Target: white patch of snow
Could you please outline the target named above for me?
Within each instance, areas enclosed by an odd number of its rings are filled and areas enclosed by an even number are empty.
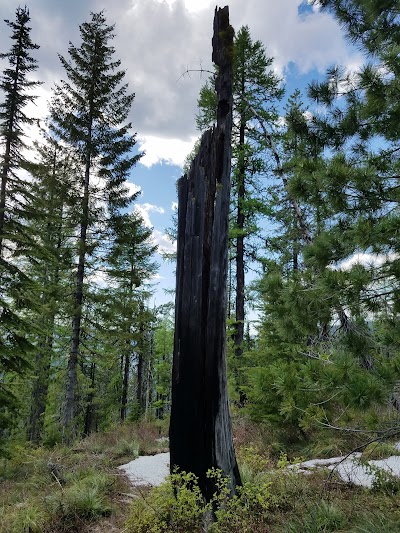
[[[336,472],[342,480],[348,483],[352,483],[356,485],[371,488],[375,477],[374,469],[381,469],[395,476],[400,477],[400,456],[391,456],[385,459],[379,460],[368,460],[365,464],[361,464],[359,460],[362,453],[354,453],[347,457],[335,457],[327,459],[315,459],[292,465],[288,467],[300,473],[310,473],[310,470],[322,467],[326,467]],[[400,450],[400,442],[395,445],[397,450]]]
[[[343,481],[357,485],[371,488],[375,476],[374,469],[382,469],[395,476],[400,477],[400,456],[391,456],[385,459],[379,460],[371,460],[362,465],[360,462],[361,453],[353,453],[347,457],[343,456],[324,459],[315,459],[289,466],[288,468],[303,474],[310,474],[313,469],[325,467],[336,471]],[[164,482],[169,474],[170,453],[162,453],[151,456],[142,456],[124,465],[117,467],[126,473],[132,485],[137,486],[149,485],[154,486],[159,486]],[[395,444],[395,448],[400,451],[400,442]]]
[[[371,488],[375,477],[374,471],[369,468],[368,465],[374,468],[381,469],[395,476],[400,476],[400,456],[390,456],[389,458],[380,460],[370,460],[367,465],[355,463],[353,460],[347,460],[337,465],[336,471],[343,481],[354,483],[353,484],[366,487]],[[328,467],[332,470],[335,466]]]
[[[289,468],[294,469],[298,468],[305,469],[335,465],[346,458],[342,456],[340,457],[336,457],[324,459],[314,459],[302,462],[298,464],[290,465]],[[350,457],[356,458],[360,457],[362,453],[355,453]]]
[[[118,468],[126,473],[133,486],[142,486],[146,485],[157,486],[161,485],[169,474],[169,469],[170,453],[162,453],[151,456],[142,456],[124,465],[119,466]]]

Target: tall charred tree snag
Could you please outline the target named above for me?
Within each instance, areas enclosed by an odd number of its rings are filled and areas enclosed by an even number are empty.
[[[178,231],[177,276],[171,420],[170,430],[171,470],[178,466],[181,471],[193,472],[199,479],[199,485],[206,500],[210,499],[215,490],[214,482],[206,477],[209,468],[218,468],[229,478],[232,495],[240,479],[233,444],[227,389],[226,362],[226,313],[227,295],[226,286],[228,263],[228,224],[230,189],[232,109],[232,70],[233,30],[229,23],[229,11],[226,7],[215,11],[213,45],[213,60],[219,68],[216,84],[218,99],[217,125],[203,134],[199,151],[192,163],[189,174],[182,177],[178,183]]]

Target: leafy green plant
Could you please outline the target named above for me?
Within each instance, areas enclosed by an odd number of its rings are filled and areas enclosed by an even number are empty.
[[[381,492],[388,495],[397,494],[400,490],[400,479],[396,476],[390,472],[382,468],[376,467],[378,466],[367,464],[366,467],[374,476],[372,482],[372,490],[375,492]]]
[[[141,533],[194,532],[199,531],[202,514],[206,511],[196,477],[192,474],[175,472],[170,476],[168,482],[154,489],[146,496],[133,502],[130,517],[127,523],[127,532],[132,533]],[[175,488],[177,497],[173,496]]]
[[[214,533],[236,532],[241,533],[252,533],[257,530],[258,526],[266,520],[271,499],[271,483],[261,476],[255,483],[245,482],[242,487],[237,487],[237,494],[230,499],[229,481],[220,470],[212,469],[206,474],[213,482],[216,490],[210,502],[205,503],[198,484],[198,480],[194,474],[176,472],[171,475],[167,483],[154,489],[146,496],[133,502],[127,526],[128,533],[173,533],[178,532],[185,533],[189,532],[194,533],[203,531],[204,524],[208,522],[207,530]],[[215,522],[211,524],[210,518],[215,514]]]
[[[212,527],[211,531],[218,533],[226,533],[230,532],[245,533],[252,533],[258,530],[259,526],[264,523],[268,519],[271,499],[271,483],[262,478],[254,482],[244,482],[242,486],[237,488],[237,494],[232,498],[227,500],[225,504],[219,506],[215,513],[216,517],[216,522]]]

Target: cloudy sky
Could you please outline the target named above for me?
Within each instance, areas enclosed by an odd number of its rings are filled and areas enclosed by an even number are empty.
[[[195,121],[198,92],[204,81],[200,74],[182,75],[188,70],[211,69],[211,39],[215,0],[27,0],[21,4],[30,7],[32,38],[41,47],[35,55],[39,62],[37,78],[45,82],[39,91],[40,96],[32,113],[38,117],[46,115],[46,103],[55,83],[64,77],[57,53],[66,56],[69,40],[76,46],[80,43],[79,24],[90,19],[90,13],[104,10],[109,24],[115,24],[115,38],[116,58],[120,58],[131,88],[136,95],[131,116],[141,149],[146,153],[131,175],[132,189],[139,186],[142,193],[137,207],[142,213],[147,224],[154,227],[154,237],[162,249],[169,249],[171,245],[165,236],[176,200],[175,183],[181,172],[181,167],[197,136]],[[307,4],[306,0],[233,0],[229,1],[231,22],[235,29],[248,24],[253,40],[260,39],[265,45],[268,56],[274,57],[274,68],[285,81],[288,96],[296,88],[304,89],[309,81],[323,75],[325,69],[334,64],[346,65],[349,69],[357,68],[362,62],[362,56],[344,40],[342,31],[332,17]],[[163,264],[160,273],[160,284],[156,296],[156,304],[166,301],[162,288],[174,286],[172,267]],[[19,3],[14,0],[0,0],[0,19],[13,19]],[[7,52],[10,46],[9,29],[4,23],[0,28],[0,52]]]

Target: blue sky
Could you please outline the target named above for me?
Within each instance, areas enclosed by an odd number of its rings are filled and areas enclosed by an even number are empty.
[[[181,174],[181,167],[197,136],[195,121],[198,91],[205,80],[198,74],[181,77],[187,69],[211,69],[211,39],[215,1],[201,0],[26,0],[31,15],[32,37],[41,47],[36,56],[39,62],[37,77],[45,82],[40,89],[37,105],[28,111],[38,118],[46,116],[46,106],[55,82],[59,81],[63,74],[57,54],[67,55],[68,41],[79,46],[79,24],[90,19],[90,12],[104,9],[108,22],[116,25],[114,44],[117,58],[121,59],[130,87],[136,94],[130,118],[137,133],[139,149],[146,151],[146,155],[131,173],[132,190],[140,186],[141,194],[136,206],[154,229],[154,240],[164,249],[173,247],[165,238],[165,228],[170,226],[173,206],[176,201],[176,180]],[[301,0],[230,0],[231,22],[235,29],[248,24],[253,40],[260,39],[266,47],[267,55],[275,58],[273,67],[284,80],[288,96],[297,88],[304,91],[311,80],[323,76],[326,69],[334,64],[341,64],[351,70],[357,69],[363,61],[361,54],[347,43],[340,28],[330,15]],[[163,289],[174,287],[173,266],[165,263],[158,257],[161,266],[155,300],[158,305],[172,298],[163,294]],[[13,19],[18,2],[14,0],[0,0],[0,17]],[[9,29],[3,24],[0,33],[0,52],[9,50]],[[30,136],[35,137],[35,130],[30,130]],[[0,60],[0,69],[5,68]]]

